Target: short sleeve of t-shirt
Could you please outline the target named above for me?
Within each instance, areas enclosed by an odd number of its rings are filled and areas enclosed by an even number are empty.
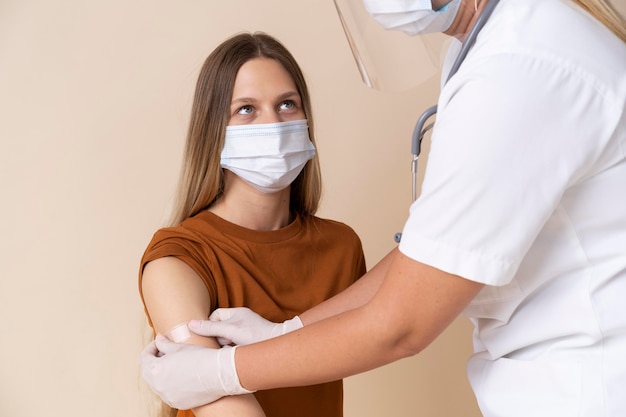
[[[161,229],[156,232],[145,251],[140,263],[139,283],[140,295],[141,293],[141,280],[143,268],[149,262],[164,257],[171,256],[180,259],[194,270],[202,280],[208,289],[211,305],[213,306],[217,305],[217,290],[215,282],[211,276],[211,258],[208,253],[206,245],[203,245],[199,237],[191,231],[183,227],[174,227]]]

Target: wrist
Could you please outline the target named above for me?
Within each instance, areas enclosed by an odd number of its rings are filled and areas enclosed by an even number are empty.
[[[223,346],[218,353],[218,373],[220,382],[225,393],[228,395],[248,394],[254,392],[243,387],[240,382],[236,367],[235,353],[238,346]]]

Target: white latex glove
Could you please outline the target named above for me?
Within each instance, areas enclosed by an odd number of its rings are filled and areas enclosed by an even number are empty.
[[[189,344],[180,344],[172,342],[162,335],[157,335],[154,342],[148,344],[140,356],[140,365],[142,377],[159,397],[166,403],[172,407],[184,410],[207,404],[227,395],[253,393],[241,386],[236,370],[234,356],[236,347],[227,346],[220,349],[215,349]]]
[[[210,315],[209,320],[193,320],[189,322],[188,326],[191,331],[200,335],[216,337],[218,341],[222,346],[231,344],[240,345],[245,345],[267,340],[304,327],[298,316],[280,323],[275,323],[267,320],[248,308],[242,307],[237,308],[223,308],[217,309]]]

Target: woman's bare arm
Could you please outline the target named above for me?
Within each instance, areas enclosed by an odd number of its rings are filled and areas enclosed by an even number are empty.
[[[185,262],[173,257],[166,257],[149,262],[144,268],[141,284],[143,298],[156,332],[165,334],[175,326],[193,319],[206,319],[210,313],[211,308],[209,295],[206,287],[199,276]],[[224,416],[225,415],[241,417],[265,417],[264,413],[252,394],[233,397],[226,397],[211,404],[199,407],[192,410],[196,416],[201,417]],[[215,348],[219,348],[218,342],[214,339],[193,334],[185,343],[195,344]]]

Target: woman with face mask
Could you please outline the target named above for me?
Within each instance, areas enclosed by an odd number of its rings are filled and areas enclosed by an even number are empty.
[[[262,33],[236,35],[219,45],[205,61],[198,79],[186,143],[182,172],[171,225],[156,232],[141,259],[140,291],[149,321],[155,332],[165,334],[173,341],[218,348],[216,340],[189,333],[185,324],[191,319],[206,319],[218,307],[250,307],[269,320],[282,322],[329,298],[346,288],[366,271],[360,240],[351,228],[341,223],[316,217],[321,189],[319,163],[315,148],[309,94],[301,71],[293,57],[276,39]],[[254,394],[229,398],[189,411],[178,411],[178,417],[225,415],[250,416],[342,416],[342,381],[338,380],[306,387],[261,391]],[[297,318],[279,326],[274,331],[279,334],[301,326]]]
[[[226,337],[240,346],[225,346],[219,351],[182,347],[170,342],[148,346],[142,358],[144,377],[157,391],[177,403],[184,388],[202,386],[194,401],[207,402],[222,396],[254,390],[323,382],[363,372],[421,352],[461,313],[472,319],[474,354],[468,359],[467,374],[484,417],[626,417],[626,23],[605,0],[499,0],[432,1],[408,0],[364,0],[371,13],[383,26],[418,34],[438,30],[464,41],[483,9],[492,11],[460,66],[441,89],[421,193],[411,207],[398,248],[344,292],[300,315],[303,328],[258,344],[255,329],[265,328],[249,309],[218,311],[210,321],[189,323],[189,328],[201,334]],[[177,380],[168,386],[164,376]]]

